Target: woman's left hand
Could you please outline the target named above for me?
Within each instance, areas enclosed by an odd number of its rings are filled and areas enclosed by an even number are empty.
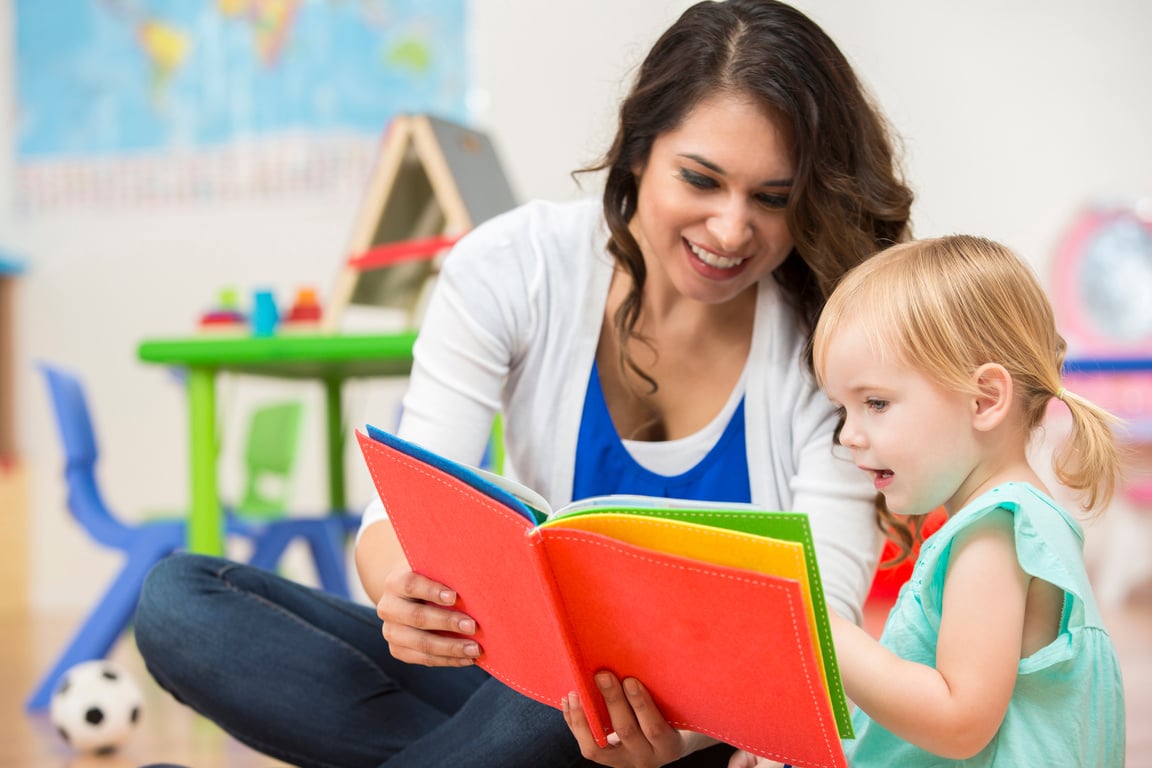
[[[600,672],[595,675],[596,684],[604,698],[615,734],[609,736],[609,746],[601,748],[596,742],[577,695],[571,692],[564,700],[562,709],[566,722],[579,743],[583,757],[600,764],[620,768],[651,768],[664,765],[677,759],[685,753],[687,735],[673,728],[660,713],[644,686],[635,678],[626,678],[622,683],[610,672]]]

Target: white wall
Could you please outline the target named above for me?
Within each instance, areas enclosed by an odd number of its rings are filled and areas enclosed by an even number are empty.
[[[1001,239],[1047,269],[1054,246],[1075,210],[1098,199],[1127,200],[1152,193],[1152,107],[1145,75],[1151,71],[1152,6],[1138,0],[1056,1],[804,0],[798,3],[837,39],[905,140],[907,175],[919,195],[914,213],[919,236],[965,231]],[[30,269],[22,284],[18,337],[20,437],[31,479],[33,601],[47,609],[89,606],[119,563],[119,556],[100,551],[71,524],[62,507],[57,440],[44,393],[31,365],[39,357],[71,365],[83,373],[95,406],[103,453],[102,476],[109,500],[130,518],[147,509],[178,509],[187,497],[185,410],[181,388],[164,370],[137,362],[134,349],[142,336],[184,335],[221,286],[270,284],[284,295],[307,282],[329,288],[358,204],[355,194],[318,199],[18,216],[10,212],[12,160],[0,152],[0,245],[29,257]],[[567,173],[597,157],[611,136],[616,98],[649,42],[689,3],[679,0],[587,0],[565,3],[530,0],[474,0],[476,121],[492,134],[519,197],[563,199],[580,194]],[[324,497],[319,394],[308,386],[232,378],[221,385],[220,404],[232,413],[272,391],[309,397],[312,421],[298,501],[319,506]],[[351,387],[348,410],[353,422],[389,423],[400,384]],[[0,60],[0,103],[12,104],[11,0],[0,2],[0,35],[10,52]],[[367,499],[368,483],[350,449],[350,498]],[[12,115],[0,113],[0,142],[12,145]],[[234,483],[227,454],[222,463],[224,484]]]

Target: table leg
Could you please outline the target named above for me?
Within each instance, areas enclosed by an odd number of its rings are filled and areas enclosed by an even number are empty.
[[[191,368],[188,372],[187,386],[189,402],[190,427],[191,505],[188,520],[188,549],[193,552],[217,555],[224,555],[224,524],[219,500],[217,474],[217,451],[215,397],[215,371],[207,368]]]
[[[344,514],[346,510],[344,453],[344,428],[342,412],[342,403],[341,380],[328,378],[325,382],[329,496],[331,514]]]

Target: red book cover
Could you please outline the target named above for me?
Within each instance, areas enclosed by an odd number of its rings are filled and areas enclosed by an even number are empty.
[[[484,651],[477,663],[508,686],[557,709],[564,695],[577,690],[594,731],[603,745],[611,727],[603,700],[593,683],[594,672],[605,668],[620,677],[636,677],[648,687],[664,717],[675,727],[703,733],[751,752],[799,767],[846,767],[832,704],[822,679],[800,584],[795,580],[670,554],[564,524],[560,521],[537,527],[529,511],[513,496],[463,467],[370,427],[371,435],[356,433],[370,473],[412,569],[456,589],[459,608],[477,621],[476,640]]]

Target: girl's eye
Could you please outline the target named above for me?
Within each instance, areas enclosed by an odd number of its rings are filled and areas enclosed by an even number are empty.
[[[712,189],[717,186],[716,182],[711,178],[705,175],[690,170],[682,167],[679,172],[679,176],[681,180],[698,189]]]
[[[762,193],[755,196],[757,201],[766,208],[777,210],[782,209],[786,207],[789,199],[787,195],[777,194]]]
[[[866,399],[866,404],[869,409],[875,412],[883,412],[889,404],[889,401],[873,398]]]

